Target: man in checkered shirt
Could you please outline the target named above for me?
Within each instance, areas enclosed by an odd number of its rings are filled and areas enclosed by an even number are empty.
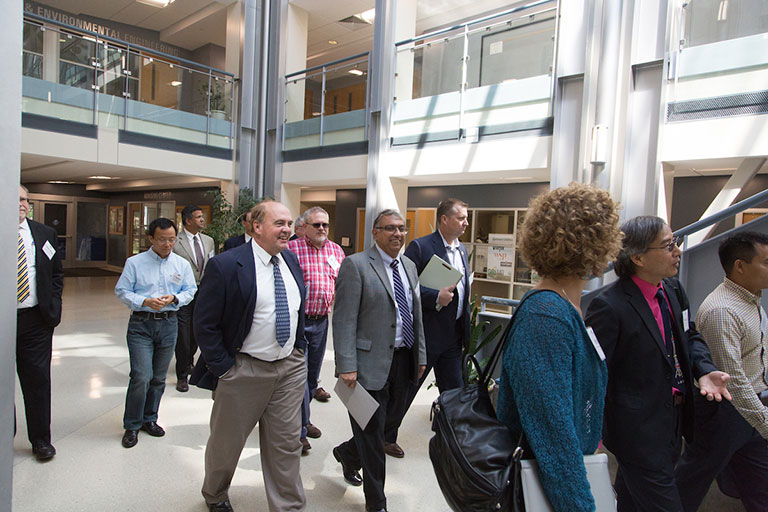
[[[761,305],[761,290],[768,287],[768,235],[754,232],[742,232],[729,237],[719,247],[719,257],[726,274],[724,281],[702,302],[695,322],[711,352],[713,361],[718,368],[731,376],[728,386],[733,401],[709,402],[697,394],[695,431],[693,444],[688,444],[676,471],[676,480],[685,512],[697,510],[715,477],[724,470],[731,476],[747,512],[768,511],[768,390],[768,319]]]
[[[310,402],[312,398],[324,403],[332,396],[317,384],[325,352],[328,329],[328,315],[335,299],[335,285],[338,271],[345,254],[339,245],[328,239],[329,223],[329,215],[323,208],[315,206],[305,211],[302,216],[305,226],[304,235],[289,242],[289,249],[297,255],[308,291],[305,313],[305,333],[308,344],[306,355],[308,371],[307,384],[302,410],[302,430],[301,435],[302,453],[306,455],[311,446],[306,437],[318,438],[321,434],[320,430],[310,423]]]

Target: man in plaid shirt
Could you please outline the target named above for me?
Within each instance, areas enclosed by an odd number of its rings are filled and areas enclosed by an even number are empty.
[[[308,344],[306,353],[308,370],[307,387],[302,408],[303,425],[301,435],[302,453],[306,454],[311,447],[306,437],[316,438],[322,434],[319,429],[310,423],[309,401],[313,398],[324,403],[332,396],[317,384],[325,352],[328,328],[328,315],[335,299],[335,285],[338,271],[345,254],[339,245],[328,239],[329,221],[329,214],[320,207],[313,207],[304,212],[302,218],[305,224],[305,232],[303,236],[289,242],[289,249],[297,255],[301,266],[308,293],[305,311],[305,333]]]

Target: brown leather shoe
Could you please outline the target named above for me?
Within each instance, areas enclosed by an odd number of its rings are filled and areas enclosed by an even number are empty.
[[[401,447],[396,443],[384,443],[384,450],[387,455],[397,458],[403,458],[405,454]]]
[[[321,387],[317,388],[314,394],[314,399],[320,402],[326,402],[331,398],[331,394],[327,392]]]
[[[177,380],[176,390],[180,392],[186,392],[189,390],[188,377],[184,377]]]
[[[301,455],[303,456],[308,454],[311,449],[311,445],[307,439],[305,438],[300,438],[300,441],[302,445]]]
[[[317,427],[310,423],[309,422],[306,426],[307,437],[315,439],[320,438],[322,434],[321,430]]]

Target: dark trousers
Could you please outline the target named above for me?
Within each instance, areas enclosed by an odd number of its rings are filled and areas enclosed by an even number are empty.
[[[427,349],[427,364],[422,376],[417,385],[410,386],[406,405],[401,416],[397,417],[388,417],[385,429],[385,442],[394,444],[397,440],[399,428],[412,402],[433,368],[439,393],[447,390],[463,387],[462,370],[461,366],[462,362],[463,316],[456,323],[453,342],[447,347],[441,351],[429,351],[429,345]]]
[[[356,421],[350,416],[353,435],[351,439],[338,446],[341,457],[348,465],[358,470],[362,468],[365,499],[367,508],[375,510],[386,508],[386,500],[384,489],[386,467],[384,448],[384,430],[387,417],[391,415],[402,415],[406,404],[413,361],[411,350],[395,350],[387,381],[381,390],[367,390],[380,405],[364,430],[360,428]]]
[[[194,356],[198,348],[196,342],[193,327],[193,315],[195,302],[194,298],[189,304],[179,308],[177,313],[178,331],[175,353],[176,363],[175,368],[177,379],[182,379],[187,378],[194,363]]]
[[[618,467],[614,487],[617,497],[617,506],[618,512],[682,512],[682,506],[675,480],[674,469],[680,454],[682,443],[681,439],[682,421],[682,406],[676,406],[676,425],[671,427],[667,441],[662,439],[657,446],[649,446],[647,450],[655,450],[658,454],[659,465],[655,468],[645,467],[626,463],[617,457]],[[666,451],[666,456],[661,455]]]
[[[685,450],[676,471],[676,477],[684,510],[688,512],[696,512],[716,476],[724,470],[730,475],[745,508],[749,512],[768,512],[768,440],[764,439],[739,413],[732,404],[726,401],[720,402],[708,402],[704,397],[697,397],[694,443],[686,443]]]
[[[44,322],[38,307],[20,309],[17,313],[16,358],[17,371],[24,400],[27,427],[29,440],[33,445],[38,441],[51,442],[50,428],[51,422],[51,379],[50,374],[53,328]]]

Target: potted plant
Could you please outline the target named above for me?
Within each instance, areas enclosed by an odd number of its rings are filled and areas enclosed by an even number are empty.
[[[224,95],[224,89],[220,81],[212,80],[210,91],[207,83],[202,84],[200,89],[203,98],[206,99],[207,108],[207,112],[212,118],[226,120],[228,119],[228,115],[226,111],[226,103]]]
[[[248,188],[240,190],[236,208],[232,205],[220,189],[208,191],[207,194],[212,197],[212,220],[204,232],[213,238],[217,252],[219,252],[224,243],[228,238],[243,233],[243,228],[238,220],[240,216],[251,208],[260,201],[253,198],[253,192]]]

